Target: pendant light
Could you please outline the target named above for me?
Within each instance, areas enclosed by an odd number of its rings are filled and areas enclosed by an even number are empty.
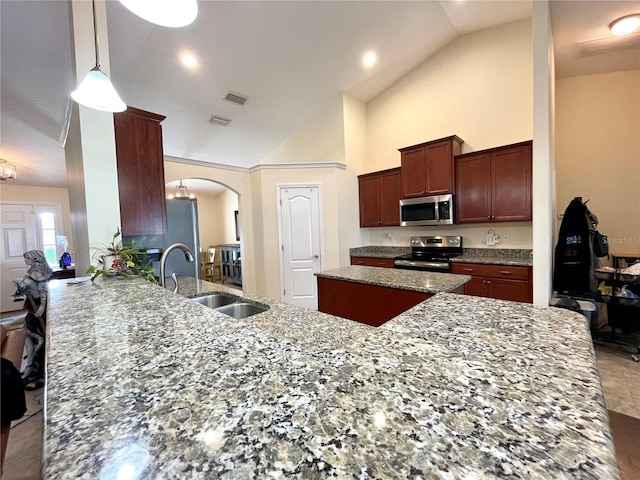
[[[196,195],[190,194],[188,193],[187,186],[183,184],[183,180],[181,179],[176,187],[176,191],[175,198],[187,198],[194,199]]]
[[[192,23],[197,16],[198,12],[197,0],[119,0],[123,5],[133,13],[142,18],[152,23],[162,26],[176,28],[186,26]]]
[[[121,112],[127,109],[126,105],[121,99],[112,84],[107,75],[101,71],[99,60],[99,48],[96,19],[95,0],[92,0],[94,37],[95,59],[96,59],[95,66],[85,77],[78,87],[71,93],[71,97],[78,103],[93,109],[108,112]]]

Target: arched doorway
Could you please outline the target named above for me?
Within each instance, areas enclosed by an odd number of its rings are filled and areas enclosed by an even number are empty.
[[[197,203],[197,212],[201,268],[202,279],[242,288],[242,277],[241,222],[239,218],[239,195],[235,191],[220,183],[210,179],[194,178],[184,178],[179,180],[168,182],[165,187],[168,199],[186,195],[195,199]]]

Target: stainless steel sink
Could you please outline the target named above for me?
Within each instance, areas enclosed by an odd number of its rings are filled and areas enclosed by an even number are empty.
[[[222,293],[209,294],[209,295],[192,298],[192,300],[213,309],[227,305],[231,304],[238,301],[239,297]]]
[[[268,307],[263,307],[247,303],[233,303],[216,309],[216,311],[220,312],[226,315],[228,315],[237,319],[241,319],[260,313],[267,311]]]

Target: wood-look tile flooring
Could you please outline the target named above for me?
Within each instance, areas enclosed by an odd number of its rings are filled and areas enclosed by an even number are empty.
[[[610,416],[610,422],[620,468],[622,480],[640,480],[640,364],[633,361],[629,354],[611,351],[596,346],[596,356],[606,403]],[[44,388],[30,392],[26,392],[28,409],[24,417],[13,424],[9,439],[2,480],[40,480],[40,471],[42,448],[43,400]]]

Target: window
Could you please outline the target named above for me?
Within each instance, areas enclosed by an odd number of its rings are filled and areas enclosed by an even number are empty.
[[[57,265],[57,257],[58,259],[56,243],[55,215],[50,212],[40,213],[40,220],[42,240],[42,249],[49,264]]]
[[[57,204],[35,204],[35,210],[36,216],[37,242],[38,248],[42,250],[49,265],[52,267],[58,266],[60,257],[67,245],[59,241],[62,233],[61,224],[62,218],[61,205]]]

